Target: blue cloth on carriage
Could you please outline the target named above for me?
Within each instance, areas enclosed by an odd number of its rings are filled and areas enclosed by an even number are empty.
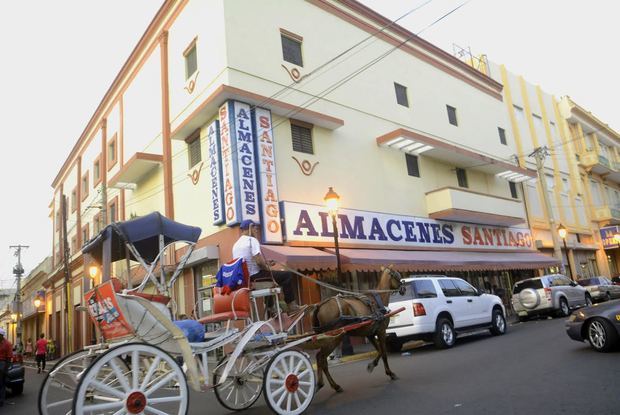
[[[204,325],[195,320],[178,320],[173,322],[183,333],[187,338],[189,342],[204,342],[205,333],[205,329]]]
[[[225,264],[221,267],[216,275],[216,286],[222,288],[221,293],[223,294],[227,294],[242,287],[247,280],[247,266],[243,258],[239,258]]]

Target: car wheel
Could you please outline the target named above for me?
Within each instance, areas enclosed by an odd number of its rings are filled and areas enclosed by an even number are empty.
[[[618,343],[618,334],[613,327],[607,320],[600,318],[595,318],[589,322],[587,330],[587,338],[592,348],[600,352],[608,352]]]
[[[560,300],[558,314],[559,317],[567,317],[570,313],[570,311],[567,300],[564,298],[560,298]]]
[[[440,318],[437,322],[436,327],[436,331],[434,337],[434,342],[435,346],[441,349],[450,348],[454,345],[456,336],[453,326],[449,319],[445,318]]]
[[[490,330],[491,334],[496,336],[505,334],[507,327],[505,318],[501,310],[494,308],[492,315],[492,326]]]
[[[23,392],[23,384],[19,384],[21,385],[15,385],[11,387],[10,388],[13,396],[21,395]]]
[[[591,296],[588,294],[586,294],[585,299],[585,306],[588,307],[592,305],[593,303]]]
[[[392,339],[394,340],[389,340],[386,342],[387,350],[392,353],[397,353],[401,351],[402,350],[403,342],[397,339]]]

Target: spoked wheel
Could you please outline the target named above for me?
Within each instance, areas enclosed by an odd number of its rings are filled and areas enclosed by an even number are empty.
[[[98,355],[87,351],[79,351],[68,355],[63,358],[55,364],[51,371],[48,372],[39,391],[38,406],[40,415],[63,415],[70,414],[72,410],[73,398],[77,385],[82,374],[90,365]]]
[[[187,413],[189,396],[185,375],[179,365],[168,353],[157,347],[143,343],[130,343],[113,348],[97,358],[80,379],[75,395],[73,406],[73,413],[82,415],[93,414],[110,414],[119,415],[142,414],[170,414],[183,415]],[[112,372],[115,382],[102,382],[100,373]]]
[[[257,358],[251,355],[240,355],[231,370],[222,384],[214,388],[216,397],[220,404],[229,410],[238,411],[246,409],[253,405],[260,396],[263,389],[263,367]],[[213,385],[217,385],[221,379],[222,373],[230,357],[226,357],[220,361],[213,375]]]
[[[304,412],[310,404],[314,396],[316,383],[314,370],[310,361],[306,354],[295,350],[286,350],[276,354],[269,363],[266,369],[264,377],[264,390],[265,400],[270,409],[278,414],[296,415]]]

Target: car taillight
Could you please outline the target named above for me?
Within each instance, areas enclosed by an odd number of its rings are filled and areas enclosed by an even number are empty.
[[[427,315],[424,307],[422,303],[413,303],[413,309],[414,317]]]
[[[544,288],[544,291],[548,300],[551,300],[551,289],[549,288]]]

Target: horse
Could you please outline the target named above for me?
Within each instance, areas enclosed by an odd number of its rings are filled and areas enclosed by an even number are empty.
[[[387,357],[386,336],[386,330],[390,320],[381,316],[382,312],[389,302],[390,291],[395,291],[400,289],[402,283],[400,274],[391,267],[383,268],[376,290],[380,292],[373,294],[347,295],[339,295],[329,298],[316,306],[313,316],[314,329],[318,332],[323,332],[348,324],[343,321],[343,317],[351,319],[369,317],[377,317],[377,322],[348,332],[348,336],[367,337],[378,353],[375,359],[368,364],[367,370],[370,374],[378,364],[379,359],[383,360],[386,375],[393,380],[398,379],[395,373],[390,370]],[[323,388],[323,372],[327,378],[330,385],[336,392],[343,392],[342,387],[335,382],[329,373],[327,359],[334,349],[339,346],[343,338],[343,333],[321,345],[316,355],[317,365],[318,388]]]

